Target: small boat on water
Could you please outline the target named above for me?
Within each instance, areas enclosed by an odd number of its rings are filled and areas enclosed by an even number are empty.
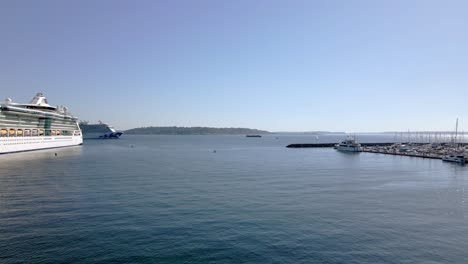
[[[442,161],[449,162],[457,163],[461,165],[465,165],[466,161],[466,159],[464,155],[446,155],[442,157]]]
[[[246,135],[246,137],[254,137],[259,138],[263,136],[259,135]]]
[[[338,144],[336,144],[334,148],[340,151],[347,152],[360,152],[362,151],[362,147],[359,143],[358,144],[354,138],[348,137],[347,139],[343,141]]]

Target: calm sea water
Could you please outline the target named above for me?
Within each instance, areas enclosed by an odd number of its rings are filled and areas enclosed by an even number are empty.
[[[377,263],[468,263],[468,168],[435,160],[372,154],[347,154],[328,149],[286,149],[287,144],[337,141],[338,137],[325,137],[273,135],[260,138],[246,138],[242,136],[125,136],[119,140],[87,141],[80,147],[0,156],[0,263]],[[378,136],[362,135],[360,141],[385,140],[385,135]]]

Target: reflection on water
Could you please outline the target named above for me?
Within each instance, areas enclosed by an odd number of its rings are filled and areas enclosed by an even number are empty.
[[[466,195],[468,168],[436,160],[374,154],[370,153],[348,154],[329,149],[286,149],[288,143],[337,142],[338,136],[321,136],[318,140],[313,136],[270,135],[249,140],[242,136],[126,136],[119,140],[103,141],[88,141],[81,147],[42,151],[0,156],[0,262],[103,263],[333,263],[467,263],[468,233]],[[377,137],[360,137],[360,141],[375,142],[387,135]]]
[[[32,161],[36,160],[38,161],[53,158],[72,158],[80,156],[83,154],[82,146],[71,146],[73,147],[68,147],[51,149],[39,150],[23,152],[7,154],[0,155],[0,163],[8,163],[9,165],[13,164],[17,162],[22,163]]]

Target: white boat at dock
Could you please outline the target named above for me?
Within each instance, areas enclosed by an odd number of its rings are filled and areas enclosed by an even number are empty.
[[[466,161],[466,159],[464,155],[446,155],[442,157],[442,161],[448,162],[452,162],[457,163],[461,165],[465,165]]]
[[[364,149],[362,147],[359,143],[358,144],[354,138],[348,137],[347,139],[335,145],[335,149],[346,152],[360,152]]]

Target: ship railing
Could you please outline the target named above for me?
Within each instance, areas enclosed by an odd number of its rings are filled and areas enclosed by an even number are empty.
[[[1,128],[0,131],[0,137],[18,137],[51,136],[68,136],[78,134],[76,135],[80,135],[82,134],[78,131],[74,131],[55,129],[44,129],[24,128]]]

